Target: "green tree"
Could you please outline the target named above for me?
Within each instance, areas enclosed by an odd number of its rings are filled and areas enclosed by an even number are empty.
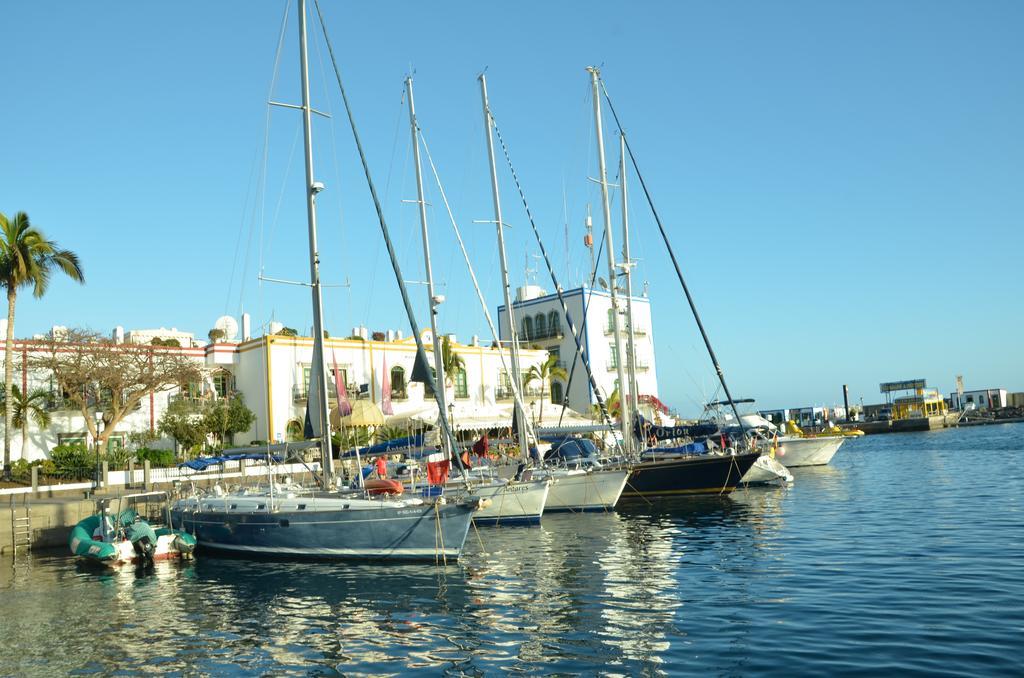
[[[78,282],[84,282],[84,274],[77,255],[69,250],[60,249],[56,242],[47,239],[40,230],[32,226],[26,212],[17,212],[12,220],[0,212],[0,282],[6,288],[8,304],[8,320],[5,353],[5,371],[6,401],[13,401],[13,351],[15,312],[17,293],[20,288],[31,287],[36,298],[44,296],[54,271],[59,271]],[[5,413],[4,450],[4,477],[10,478],[10,447],[14,408],[8,408]]]
[[[12,395],[13,413],[11,421],[13,426],[21,430],[22,436],[22,454],[24,458],[29,422],[34,421],[41,430],[50,426],[51,418],[47,408],[47,403],[50,395],[47,389],[37,389],[27,394],[23,394],[19,386],[15,383],[10,390]],[[7,388],[0,394],[0,411],[6,415],[7,407]]]
[[[541,393],[539,419],[543,423],[543,414],[545,395],[545,387],[550,385],[551,379],[558,379],[564,381],[568,379],[568,373],[564,368],[558,365],[559,358],[555,355],[549,355],[546,361],[538,365],[531,366],[527,372],[524,379],[524,389],[535,380],[539,380],[541,384]]]
[[[227,398],[223,398],[212,402],[207,406],[203,415],[203,422],[206,432],[216,435],[222,444],[233,444],[234,435],[249,429],[255,421],[255,414],[245,405],[243,396],[239,393]]]
[[[202,411],[192,400],[180,399],[171,402],[168,408],[161,417],[158,423],[158,430],[176,441],[186,457],[188,452],[198,446],[205,440],[207,432]]]

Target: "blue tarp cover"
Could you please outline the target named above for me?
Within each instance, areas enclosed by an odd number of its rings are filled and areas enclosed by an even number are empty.
[[[545,459],[553,459],[557,458],[568,459],[574,459],[582,457],[593,457],[597,456],[597,451],[593,442],[587,439],[571,438],[565,438],[560,442],[552,446],[551,450],[545,455]]]
[[[705,442],[696,442],[688,444],[674,447],[659,447],[646,450],[643,454],[645,456],[656,456],[660,454],[703,454],[707,452],[707,446]]]
[[[178,464],[179,468],[186,467],[198,471],[202,471],[212,466],[216,466],[231,461],[248,460],[265,461],[268,459],[268,455],[264,453],[253,452],[249,453],[230,455],[206,457],[201,457]],[[280,463],[284,461],[283,457],[275,455],[269,458],[276,463]]]
[[[415,435],[391,440],[358,449],[358,453],[362,456],[383,454],[396,449],[417,448],[423,445],[423,434]],[[340,458],[346,458],[355,457],[357,450],[351,449],[340,454]]]

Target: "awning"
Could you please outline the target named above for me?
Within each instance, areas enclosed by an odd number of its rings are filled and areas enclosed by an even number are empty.
[[[331,412],[331,423],[336,429],[341,426],[352,427],[384,426],[385,422],[385,416],[377,404],[368,400],[356,400],[350,402],[352,410],[350,414],[339,418],[337,408],[333,408]]]
[[[200,457],[178,464],[179,468],[186,467],[198,471],[202,471],[212,466],[217,466],[226,462],[246,460],[267,461],[269,456],[264,453],[251,452],[242,454],[214,456],[210,457]],[[280,456],[271,456],[270,459],[275,463],[282,463],[285,459]]]

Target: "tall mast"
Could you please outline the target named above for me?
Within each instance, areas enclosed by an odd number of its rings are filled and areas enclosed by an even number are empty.
[[[601,101],[598,83],[599,68],[587,67],[591,74],[599,166],[599,182],[601,186],[609,281],[611,301],[615,357],[619,389],[619,395],[621,426],[624,447],[627,454],[632,453],[631,417],[628,398],[626,394],[629,387],[626,380],[622,341],[621,337],[619,305],[617,290],[617,277],[611,225],[611,218],[601,112]]]
[[[587,214],[585,220],[586,240],[589,253],[590,265],[589,275],[585,279],[584,284],[588,286],[592,286],[592,281],[595,275],[596,269],[593,235],[593,222],[591,214],[591,207],[589,203],[587,205]]]
[[[434,394],[440,411],[446,411],[445,377],[440,340],[437,329],[437,308],[441,300],[435,297],[432,274],[426,207],[422,180],[419,141],[419,130],[415,112],[412,77],[408,76],[406,82],[410,122],[411,129],[417,189],[417,199],[423,245],[426,282],[435,367],[437,388]],[[442,449],[447,449],[450,441],[442,441]]]
[[[305,0],[298,0],[300,50],[300,58],[305,160],[306,194],[311,281],[313,309],[314,358],[312,368],[318,371],[313,382],[317,390],[318,411],[309,415],[319,419],[325,483],[329,484],[334,474],[333,458],[328,407],[328,400],[322,315],[323,311],[317,240],[315,196],[324,187],[314,182],[312,153],[311,114],[309,91]]]
[[[512,373],[509,380],[515,380],[516,385],[522,385],[520,368],[518,338],[515,316],[511,296],[503,232],[503,224],[492,130],[493,123],[488,100],[485,74],[481,74],[479,78],[482,97],[493,199],[504,298],[509,324],[511,346],[510,351]],[[518,401],[514,404],[521,454],[524,459],[529,457],[526,420],[526,415]]]
[[[638,393],[636,375],[636,348],[632,300],[633,296],[631,280],[631,275],[634,264],[631,258],[630,251],[628,212],[628,198],[627,191],[625,134],[620,131],[620,174],[623,238],[623,260],[622,266],[626,284],[627,351],[627,367],[628,371],[630,411],[634,413],[638,412]]]

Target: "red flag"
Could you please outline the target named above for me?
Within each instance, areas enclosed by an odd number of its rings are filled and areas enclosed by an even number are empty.
[[[393,415],[393,410],[391,398],[391,390],[390,377],[386,361],[386,354],[383,360],[382,393],[381,411],[384,415]]]
[[[339,416],[346,416],[352,413],[352,409],[347,397],[347,390],[346,386],[342,384],[342,378],[336,362],[336,357],[332,348],[332,358],[335,384],[338,403]]]

